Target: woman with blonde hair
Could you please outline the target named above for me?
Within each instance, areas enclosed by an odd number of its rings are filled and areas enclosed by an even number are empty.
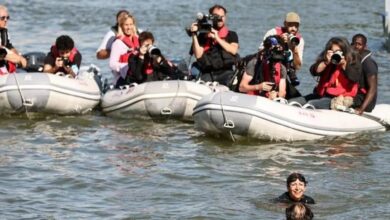
[[[114,75],[114,80],[116,86],[120,81],[124,80],[127,74],[128,70],[128,61],[129,57],[133,55],[138,53],[139,45],[135,16],[130,15],[129,16],[120,18],[119,23],[119,27],[123,30],[123,35],[117,37],[112,46],[109,64],[112,71]]]

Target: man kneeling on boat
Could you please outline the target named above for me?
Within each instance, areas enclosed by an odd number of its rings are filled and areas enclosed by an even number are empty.
[[[65,75],[69,75],[69,76],[74,78],[77,76],[81,63],[82,57],[80,53],[74,46],[74,42],[72,38],[66,35],[60,35],[56,40],[55,45],[52,46],[44,61],[44,65],[43,72],[57,74],[61,73]]]
[[[264,42],[264,48],[257,53],[247,65],[239,87],[239,91],[250,94],[255,94],[267,97],[270,99],[274,99],[278,97],[285,98],[290,98],[296,96],[287,90],[288,85],[291,89],[295,89],[294,87],[289,85],[287,78],[287,71],[283,63],[286,57],[285,51],[281,37],[277,35],[273,35],[266,38]],[[297,90],[295,94],[299,94]]]

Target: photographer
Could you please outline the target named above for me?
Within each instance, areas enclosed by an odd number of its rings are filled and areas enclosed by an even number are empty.
[[[216,81],[224,85],[228,84],[233,74],[233,66],[235,63],[235,59],[239,48],[237,32],[230,31],[225,24],[227,11],[222,5],[215,5],[209,9],[210,16],[206,19],[212,21],[211,27],[204,23],[205,19],[201,17],[200,22],[192,24],[189,31],[192,38],[192,46],[190,54],[194,54],[197,62],[193,65],[201,71],[201,79],[205,81]],[[203,30],[208,28],[210,30]]]
[[[273,99],[280,97],[285,98],[287,93],[286,89],[287,87],[287,72],[286,68],[282,63],[285,57],[282,39],[277,35],[266,37],[264,42],[264,46],[263,50],[259,51],[257,55],[252,60],[248,62],[239,87],[239,91],[242,92],[259,95]]]
[[[268,37],[274,35],[278,35],[282,37],[286,49],[290,54],[289,58],[284,61],[284,63],[287,68],[289,78],[293,86],[298,86],[300,83],[295,73],[300,69],[302,65],[304,45],[304,40],[299,31],[300,19],[299,15],[294,12],[290,12],[286,14],[283,27],[278,26],[268,31],[264,36],[263,41]],[[263,42],[258,49],[263,49]]]
[[[138,52],[128,58],[128,67],[129,67],[127,75],[125,79],[120,78],[117,83],[115,87],[132,83],[137,83],[139,84],[144,82],[161,80],[166,79],[176,79],[175,75],[178,71],[176,67],[166,59],[161,53],[160,49],[154,46],[154,37],[151,32],[143,31],[139,36],[139,43],[140,47]]]
[[[347,39],[340,37],[332,37],[327,43],[324,50],[320,54],[315,63],[310,67],[310,71],[313,76],[319,77],[318,84],[315,88],[313,93],[306,96],[290,100],[288,101],[296,101],[302,104],[308,102],[316,108],[321,109],[334,109],[338,105],[342,105],[349,108],[352,105],[353,97],[355,97],[358,91],[358,83],[362,73],[362,67],[360,62],[360,58],[357,53],[353,51]]]
[[[80,53],[74,46],[74,42],[70,36],[64,35],[60,35],[56,40],[55,44],[51,47],[50,51],[45,58],[43,72],[49,73],[53,73],[55,74],[61,72],[66,75],[68,75],[74,78],[77,76],[81,63],[82,57]]]
[[[16,64],[23,68],[27,67],[27,61],[23,56],[19,55],[18,51],[16,49],[12,44],[10,41],[7,26],[9,19],[10,21],[10,17],[8,11],[8,10],[4,5],[0,5],[0,48],[2,48],[6,49],[6,55],[4,59],[14,64]]]

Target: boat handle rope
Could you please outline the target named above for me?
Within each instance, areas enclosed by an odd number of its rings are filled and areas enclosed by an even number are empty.
[[[28,116],[26,117],[30,116],[28,114],[28,111],[27,106],[31,107],[33,106],[33,102],[30,100],[26,100],[23,95],[22,90],[21,90],[19,82],[16,75],[18,73],[14,73],[11,75],[13,75],[15,80],[18,91],[22,102],[22,106],[19,109],[23,107],[24,107],[26,115]]]
[[[164,115],[171,115],[172,113],[172,109],[171,109],[168,107],[163,107],[165,108],[161,109],[161,114]]]
[[[235,126],[233,121],[232,120],[228,120],[224,123],[224,127],[229,129],[233,129]]]
[[[236,142],[236,138],[234,136],[232,132],[232,130],[235,126],[234,127],[234,122],[232,120],[228,120],[225,113],[223,106],[222,100],[222,96],[223,92],[221,92],[219,93],[220,97],[220,102],[221,110],[224,121],[224,127],[228,129],[229,131],[230,136],[233,142]]]

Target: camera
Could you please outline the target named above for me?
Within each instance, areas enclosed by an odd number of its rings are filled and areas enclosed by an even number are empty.
[[[157,55],[155,56],[160,56],[162,55],[160,49],[153,45],[149,48],[148,52],[150,56]]]
[[[217,28],[219,20],[220,21],[222,21],[222,17],[217,15],[209,14],[204,14],[200,12],[197,15],[196,22],[197,20],[198,31],[200,34],[204,33],[208,33],[210,32],[212,28]],[[186,28],[186,31],[189,36],[192,34],[190,28]]]
[[[342,59],[343,53],[342,51],[336,51],[331,57],[331,58],[330,62],[336,65],[340,63],[341,59]]]
[[[289,35],[289,40],[292,45],[295,46],[299,45],[300,41],[300,39],[294,35],[292,34]]]
[[[280,42],[281,40],[276,36],[268,36],[263,43],[266,54],[267,59],[271,62],[281,62],[286,60],[288,56],[288,51],[285,51],[283,47],[282,48]]]
[[[70,62],[68,58],[66,57],[61,57],[61,59],[63,62],[63,66],[70,66]]]
[[[4,48],[0,48],[0,59],[2,60],[6,57],[7,53],[7,50]]]
[[[281,50],[277,47],[275,47],[270,50],[268,58],[270,62],[282,62],[286,60],[286,51],[282,50]]]

